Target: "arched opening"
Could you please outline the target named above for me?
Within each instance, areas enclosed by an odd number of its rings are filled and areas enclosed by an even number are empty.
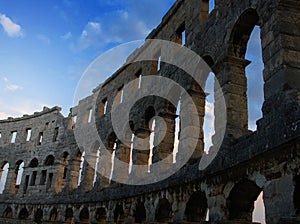
[[[189,200],[186,206],[185,213],[186,220],[190,222],[202,222],[206,220],[207,211],[208,209],[206,196],[204,192],[196,192],[191,195]]]
[[[171,206],[169,202],[166,198],[162,198],[164,199],[160,199],[158,205],[156,209],[155,217],[157,222],[168,222],[170,221],[171,211]]]
[[[99,151],[99,143],[97,142],[95,142],[91,148],[87,151],[86,150],[84,161],[83,169],[84,169],[82,174],[84,175],[82,177],[84,185],[83,188],[85,192],[91,191],[93,188],[94,184],[96,180],[97,171],[97,167]]]
[[[65,220],[67,223],[71,223],[73,219],[73,212],[72,208],[67,208],[65,212]]]
[[[106,212],[105,208],[101,207],[102,208],[97,208],[95,215],[96,222],[97,220],[99,223],[107,221],[106,220]]]
[[[43,210],[42,209],[38,209],[35,214],[34,217],[34,221],[37,223],[42,223],[43,217]]]
[[[28,218],[29,214],[27,209],[26,208],[22,208],[19,213],[18,218],[22,220],[24,220]]]
[[[227,204],[229,212],[229,219],[232,220],[237,220],[252,221],[252,215],[254,208],[254,202],[256,201],[262,190],[262,189],[257,186],[254,182],[247,180],[242,180],[234,186],[229,195]]]
[[[3,213],[3,217],[6,218],[13,218],[13,211],[11,207],[7,207]]]
[[[139,201],[140,202],[137,202],[135,213],[135,223],[145,223],[146,221],[146,211],[145,207],[143,203]]]
[[[257,129],[256,125],[256,121],[262,118],[262,107],[264,100],[264,86],[263,73],[264,65],[262,55],[262,48],[260,34],[260,26],[255,26],[250,36],[247,47],[246,55],[246,59],[251,61],[250,65],[246,67],[246,75],[248,83],[247,93],[248,99],[248,129],[254,131]]]
[[[89,211],[87,207],[84,207],[80,212],[79,217],[80,221],[86,223],[84,222],[89,223]]]
[[[67,176],[68,169],[70,157],[69,153],[65,151],[63,154],[62,158],[63,168],[63,179],[65,180]]]
[[[16,170],[15,168],[16,176],[16,181],[15,183],[16,187],[17,192],[21,183],[24,170],[24,167],[25,163],[21,160],[17,162],[16,165]]]
[[[53,155],[50,155],[46,157],[44,165],[47,166],[53,166],[54,164],[55,159]]]
[[[0,179],[0,194],[3,194],[3,190],[4,191],[7,179],[7,177],[9,169],[9,163],[7,162],[3,162],[1,168],[0,174],[1,178]]]
[[[58,213],[57,208],[53,208],[50,213],[49,217],[49,221],[57,221],[58,215]]]
[[[38,167],[39,164],[37,159],[35,157],[34,160],[33,158],[29,164],[29,167],[32,168]]]
[[[294,178],[295,187],[294,192],[294,196],[293,200],[294,198],[295,215],[298,217],[300,217],[300,175],[299,175]]]
[[[80,155],[80,162],[79,169],[79,173],[77,185],[80,186],[82,179],[83,171],[83,167],[85,159],[85,153],[84,151],[81,155],[79,154],[78,153],[78,158]]]
[[[114,222],[117,223],[122,223],[124,219],[124,212],[122,204],[118,203],[116,206],[115,210],[114,211]]]
[[[243,76],[240,83],[233,83],[242,89],[241,94],[244,95],[245,100],[239,100],[244,103],[237,107],[241,110],[240,112],[246,111],[249,113],[245,113],[244,118],[239,122],[246,128],[253,131],[257,130],[256,121],[262,117],[262,112],[261,110],[264,99],[264,95],[263,88],[264,84],[263,77],[263,68],[262,49],[260,35],[260,30],[258,25],[259,19],[257,12],[253,9],[247,9],[240,17],[234,27],[230,41],[232,45],[230,51],[234,57],[245,60],[240,64],[236,64],[241,71],[236,71],[239,75]]]

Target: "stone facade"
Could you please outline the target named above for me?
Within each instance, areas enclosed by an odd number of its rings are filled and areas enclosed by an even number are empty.
[[[205,60],[217,77],[225,99],[227,119],[224,140],[216,157],[206,169],[199,171],[199,161],[204,153],[203,130],[194,138],[197,142],[196,150],[186,165],[169,178],[150,185],[132,185],[110,182],[103,172],[114,175],[121,175],[130,181],[129,171],[112,166],[111,161],[104,161],[100,150],[103,145],[120,160],[128,164],[132,153],[132,163],[138,165],[146,165],[150,156],[148,151],[140,151],[135,149],[140,143],[127,136],[128,143],[133,141],[133,150],[117,138],[112,126],[110,113],[114,99],[119,96],[123,86],[135,80],[132,91],[124,91],[123,100],[141,90],[138,79],[140,75],[146,76],[155,75],[169,78],[183,86],[195,102],[200,124],[203,125],[206,95],[185,72],[171,65],[163,64],[158,72],[158,61],[148,61],[129,63],[121,68],[107,80],[94,90],[92,95],[80,101],[77,107],[72,108],[68,117],[64,117],[60,112],[60,108],[46,108],[41,112],[0,121],[0,156],[1,168],[8,163],[9,167],[4,190],[0,197],[0,207],[1,223],[142,223],[166,223],[171,222],[176,223],[203,222],[209,209],[209,223],[252,223],[252,214],[254,202],[262,191],[264,201],[267,223],[300,223],[300,84],[299,80],[300,62],[300,2],[296,0],[231,0],[225,1],[215,0],[215,9],[208,14],[208,0],[177,0],[162,20],[161,24],[151,32],[147,39],[159,39],[172,41],[181,44],[182,34],[185,30],[186,40],[185,46],[197,53]],[[163,99],[148,96],[132,109],[130,126],[134,134],[139,137],[148,137],[151,131],[147,125],[154,116],[164,117],[167,125],[166,135],[158,146],[153,149],[152,163],[160,161],[173,153],[173,149],[176,109]],[[255,25],[260,26],[264,67],[264,92],[263,117],[257,123],[257,131],[253,132],[248,131],[247,87],[245,68],[250,62],[245,59],[247,44],[251,33]],[[214,144],[219,141],[222,127],[218,128],[218,123],[224,118],[223,113],[219,113],[219,90],[215,87],[215,122],[216,132],[212,139]],[[146,45],[135,51],[128,59],[129,62],[142,53]],[[16,185],[21,164],[25,164],[20,185]],[[92,131],[95,127],[103,142],[96,141]],[[155,55],[158,51],[163,59],[168,52],[152,49]],[[186,144],[179,144],[178,155],[184,152]],[[181,119],[192,118],[184,115],[184,108],[189,106],[183,103]],[[159,126],[154,131],[154,142],[159,134]],[[85,159],[82,168],[81,163],[83,154]],[[98,169],[105,169],[100,172],[94,172]],[[149,175],[146,169],[143,175]],[[78,186],[79,175],[81,180]]]

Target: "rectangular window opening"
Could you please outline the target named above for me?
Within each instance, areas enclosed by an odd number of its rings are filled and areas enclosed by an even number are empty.
[[[11,143],[15,143],[16,142],[17,132],[18,131],[14,131],[12,132],[11,133]]]
[[[47,170],[42,170],[42,175],[40,181],[40,185],[45,185],[47,176]]]
[[[59,127],[57,127],[54,129],[53,142],[57,141],[58,136],[59,132]]]
[[[176,43],[182,45],[180,46],[185,46],[186,42],[186,34],[185,23],[183,23],[178,29],[176,32]]]
[[[124,98],[124,91],[123,86],[119,88],[118,91],[119,102],[122,103]]]
[[[41,144],[43,140],[43,132],[40,132],[38,138],[38,145],[42,145]]]
[[[30,186],[34,186],[36,181],[37,171],[33,171],[32,175],[31,180]]]
[[[66,179],[67,175],[68,168],[66,167],[64,168],[63,179]]]
[[[46,189],[47,193],[50,189],[51,190],[52,183],[53,177],[53,173],[49,173],[48,178]]]
[[[102,100],[100,111],[100,116],[105,115],[107,113],[107,109],[108,103],[107,98],[106,98]]]
[[[141,88],[142,82],[142,70],[139,70],[135,75],[134,87],[133,87],[134,89],[133,90],[135,91]]]
[[[30,129],[26,129],[26,140],[27,142],[30,141],[31,137],[32,129],[28,128]]]
[[[159,55],[157,62],[157,71],[160,71],[161,69],[161,55]]]
[[[92,119],[92,113],[93,113],[92,109],[89,109],[87,112],[87,123],[91,123]]]

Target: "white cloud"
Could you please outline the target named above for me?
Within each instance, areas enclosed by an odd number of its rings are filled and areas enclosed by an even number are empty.
[[[23,88],[19,86],[14,84],[9,84],[7,85],[6,86],[6,90],[13,91],[20,90]]]
[[[19,25],[15,23],[8,17],[4,14],[0,14],[0,23],[2,26],[4,30],[7,34],[8,36],[13,37],[23,37],[23,33],[20,25]]]
[[[72,33],[70,32],[67,33],[61,36],[62,39],[66,41],[67,40],[71,39],[72,37]]]
[[[82,50],[88,48],[92,46],[101,48],[102,47],[112,43],[121,43],[130,41],[138,39],[143,39],[150,31],[146,24],[130,12],[122,10],[117,10],[119,11],[114,11],[95,21],[91,21],[87,23],[82,31],[77,44],[75,48]]]
[[[4,82],[8,82],[8,78],[6,77],[3,78]]]
[[[50,38],[43,34],[39,34],[38,33],[37,38],[44,43],[49,45],[51,42]]]

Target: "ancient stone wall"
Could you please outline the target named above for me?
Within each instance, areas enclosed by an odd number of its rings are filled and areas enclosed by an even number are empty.
[[[208,212],[209,223],[252,223],[253,203],[263,191],[267,223],[298,223],[300,216],[300,168],[300,85],[298,75],[300,68],[300,2],[296,0],[243,0],[215,1],[215,8],[209,15],[208,0],[177,0],[157,28],[150,33],[147,39],[158,39],[171,41],[178,44],[179,48],[176,57],[180,58],[182,53],[179,45],[184,45],[202,57],[217,77],[219,85],[215,84],[215,133],[209,155],[215,152],[217,143],[223,142],[216,157],[206,169],[199,171],[199,161],[206,156],[203,129],[206,94],[184,70],[163,61],[170,54],[158,46],[145,44],[128,57],[127,63],[70,111],[69,116],[65,118],[60,113],[60,108],[47,108],[32,115],[0,121],[0,158],[1,168],[9,164],[4,190],[0,197],[0,222],[17,223],[109,223],[120,222],[135,223],[172,222],[176,223],[205,221]],[[131,110],[129,127],[132,133],[124,133],[126,142],[120,141],[113,127],[112,112],[114,102],[120,109],[131,96],[140,94],[146,86],[140,81],[149,76],[164,77],[174,81],[184,88],[195,104],[196,117],[188,113],[191,109],[184,94],[173,94],[176,102],[181,101],[180,110],[164,99],[151,96],[138,101]],[[263,118],[257,121],[257,132],[248,131],[247,80],[244,69],[251,63],[245,59],[248,40],[255,25],[260,26],[264,69],[264,82]],[[150,156],[150,143],[144,145],[148,150],[138,150],[138,146],[142,144],[138,138],[147,138],[152,133],[159,144],[153,148],[152,164],[166,161],[160,171],[177,166],[167,156],[176,157],[177,163],[190,143],[187,139],[192,135],[196,143],[195,152],[180,170],[166,179],[147,185],[130,185],[132,178],[145,178],[156,170],[152,167],[146,169]],[[181,122],[187,122],[189,127],[197,129],[193,121],[197,118],[200,125],[199,135],[182,130],[177,154],[174,149],[176,119],[179,115]],[[161,140],[161,128],[158,124],[153,131],[149,126],[155,117],[163,117],[167,128]],[[134,61],[145,52],[152,52],[153,61]],[[110,181],[110,177],[123,177],[124,183]],[[138,170],[130,169],[130,160],[133,165],[146,165]],[[129,166],[121,168],[115,164],[118,159]],[[182,60],[188,65],[195,65],[198,61]],[[226,107],[224,113],[220,113],[223,103]],[[226,126],[218,125],[226,118]],[[21,179],[19,175],[22,166],[23,171]],[[110,153],[104,155],[105,149]]]

